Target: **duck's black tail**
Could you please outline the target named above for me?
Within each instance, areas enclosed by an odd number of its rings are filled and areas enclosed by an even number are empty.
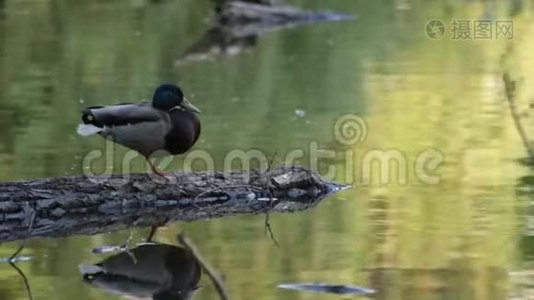
[[[85,109],[82,113],[82,119],[83,123],[87,125],[88,124],[94,125],[98,127],[102,127],[105,125],[98,121],[98,120],[92,110],[95,109],[104,108],[101,106],[99,107],[89,107]]]
[[[78,125],[77,132],[79,135],[83,136],[87,136],[99,133],[103,131],[104,129],[104,124],[98,121],[98,120],[95,116],[91,110],[93,107],[92,108],[88,108],[83,111],[82,114],[82,120],[83,124]]]

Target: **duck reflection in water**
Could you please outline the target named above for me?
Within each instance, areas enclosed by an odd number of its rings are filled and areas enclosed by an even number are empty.
[[[94,265],[81,265],[80,268],[84,281],[94,286],[115,294],[132,297],[134,299],[172,300],[191,299],[195,290],[199,288],[198,284],[201,276],[201,268],[198,262],[190,251],[180,247],[166,244],[147,243],[112,256]]]

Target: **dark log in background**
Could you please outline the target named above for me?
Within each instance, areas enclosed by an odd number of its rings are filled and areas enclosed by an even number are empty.
[[[238,26],[253,23],[258,23],[264,26],[272,25],[290,24],[294,25],[303,22],[311,23],[325,21],[340,21],[349,19],[353,19],[353,16],[344,14],[326,11],[310,11],[292,6],[279,4],[272,1],[215,1],[215,12],[217,23],[223,26]]]
[[[267,32],[322,22],[332,22],[354,20],[354,16],[346,14],[326,11],[310,11],[291,6],[283,5],[277,1],[269,0],[250,0],[246,1],[224,0],[214,0],[214,25],[196,42],[186,49],[175,64],[180,65],[189,61],[204,60],[220,55],[235,54],[243,52],[256,45],[258,37]]]
[[[249,171],[225,173],[217,172],[173,173],[174,178],[169,181],[146,174],[116,175],[109,177],[87,177],[81,176],[44,179],[0,184],[0,242],[40,237],[53,237],[83,234],[94,234],[119,230],[135,226],[158,226],[170,221],[190,221],[242,214],[252,214],[272,212],[291,212],[303,210],[314,206],[326,196],[346,187],[325,181],[309,170],[298,167],[276,169],[268,172]]]

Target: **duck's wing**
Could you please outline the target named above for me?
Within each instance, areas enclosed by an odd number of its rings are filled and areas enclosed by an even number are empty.
[[[111,140],[126,147],[137,151],[147,157],[153,154],[159,150],[165,150],[165,138],[171,126],[168,114],[153,108],[150,103],[143,103],[139,104],[125,104],[102,107],[90,107],[85,110],[82,117],[84,123],[78,126],[78,134],[85,136],[99,133],[102,137]]]
[[[82,119],[83,123],[78,126],[77,133],[83,136],[87,136],[103,132],[107,128],[116,128],[120,126],[125,126],[139,124],[143,123],[150,124],[161,120],[161,114],[156,111],[150,104],[149,102],[143,102],[138,104],[125,103],[109,106],[96,106],[86,108],[82,113]]]
[[[98,107],[91,107],[87,108],[83,111],[82,120],[85,125],[93,125],[100,128],[107,127],[130,125],[146,122],[158,122],[161,118],[161,116],[147,101],[139,104],[122,104],[110,106]]]

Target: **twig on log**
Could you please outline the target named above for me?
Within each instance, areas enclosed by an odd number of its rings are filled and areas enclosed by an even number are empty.
[[[529,156],[531,162],[534,161],[534,149],[532,145],[531,141],[526,132],[521,122],[521,117],[517,109],[515,96],[516,94],[516,81],[512,80],[509,73],[503,73],[503,80],[505,88],[505,92],[507,100],[509,104],[510,111],[515,124],[517,130],[521,138],[525,148]]]
[[[203,258],[198,249],[193,243],[184,233],[180,233],[177,238],[178,242],[191,252],[202,268],[205,271],[212,282],[216,290],[219,295],[221,300],[228,300],[229,298],[224,286],[222,278],[216,270],[210,265],[208,261]]]
[[[270,172],[272,169],[272,167],[277,156],[277,152],[274,152],[267,163],[267,165],[266,172]]]

